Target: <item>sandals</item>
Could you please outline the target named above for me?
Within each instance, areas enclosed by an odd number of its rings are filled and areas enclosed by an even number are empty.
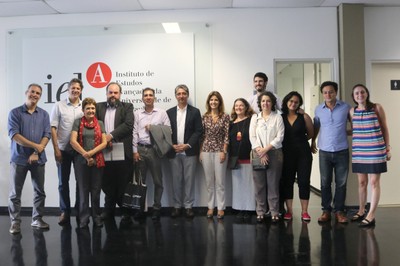
[[[275,223],[279,222],[280,219],[279,216],[272,216],[271,219],[273,223]]]
[[[206,215],[207,219],[212,219],[213,217],[213,210],[211,209],[209,209],[207,213],[207,217]]]
[[[375,219],[374,219],[370,221],[368,219],[364,219],[359,223],[359,227],[370,227],[375,226]]]
[[[262,223],[264,220],[264,215],[257,215],[256,219],[257,223]]]
[[[360,221],[364,218],[365,214],[360,215],[358,212],[356,214],[352,216],[351,220],[352,222],[359,221]]]

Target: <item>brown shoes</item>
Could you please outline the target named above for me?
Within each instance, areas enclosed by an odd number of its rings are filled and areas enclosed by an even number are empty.
[[[67,213],[63,212],[64,213],[60,213],[62,214],[60,215],[58,224],[61,226],[65,225],[70,224],[70,217]]]
[[[318,222],[324,223],[330,221],[331,219],[331,213],[327,211],[323,211],[322,215],[318,218]]]
[[[336,212],[336,220],[339,224],[340,223],[344,224],[349,222],[348,218],[346,216],[343,212]]]

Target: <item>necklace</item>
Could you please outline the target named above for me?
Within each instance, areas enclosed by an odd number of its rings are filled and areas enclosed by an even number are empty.
[[[240,142],[242,139],[242,132],[244,128],[245,123],[243,122],[240,130],[239,125],[239,123],[243,121],[245,119],[241,120],[240,120],[236,123],[238,131],[236,135],[236,140]]]

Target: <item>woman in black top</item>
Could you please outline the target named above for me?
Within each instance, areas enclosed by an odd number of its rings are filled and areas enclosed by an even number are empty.
[[[235,99],[231,114],[231,120],[229,130],[229,157],[238,156],[238,168],[232,170],[232,187],[233,191],[232,208],[239,211],[237,217],[240,219],[248,219],[252,216],[250,214],[255,211],[255,199],[254,186],[252,176],[252,168],[250,162],[250,158],[251,144],[249,138],[249,128],[251,117],[254,113],[248,102],[244,98]]]
[[[299,196],[302,210],[301,217],[302,221],[310,221],[311,219],[308,213],[308,206],[310,194],[310,179],[312,163],[312,155],[310,145],[308,140],[311,139],[314,133],[312,120],[308,114],[301,114],[298,112],[303,102],[301,95],[297,91],[292,91],[283,99],[282,108],[282,116],[285,127],[285,131],[283,143],[282,142],[283,148],[284,159],[282,177],[282,196],[285,201],[287,207],[287,211],[283,218],[286,220],[292,220],[293,214],[293,187],[296,175],[299,189]]]

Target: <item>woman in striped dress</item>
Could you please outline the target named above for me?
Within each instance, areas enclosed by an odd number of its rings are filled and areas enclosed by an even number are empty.
[[[384,110],[380,104],[371,102],[369,98],[369,91],[363,84],[358,84],[353,87],[352,94],[353,101],[356,103],[356,107],[351,108],[350,113],[352,120],[353,133],[352,140],[352,171],[358,175],[359,193],[359,202],[360,204],[358,212],[352,217],[352,221],[360,221],[362,222],[358,225],[362,227],[375,225],[375,212],[379,201],[380,193],[380,177],[381,173],[387,172],[387,167],[386,163],[390,158],[389,134]],[[370,181],[372,194],[369,212],[365,215],[365,206],[367,199],[367,191],[368,181]]]

